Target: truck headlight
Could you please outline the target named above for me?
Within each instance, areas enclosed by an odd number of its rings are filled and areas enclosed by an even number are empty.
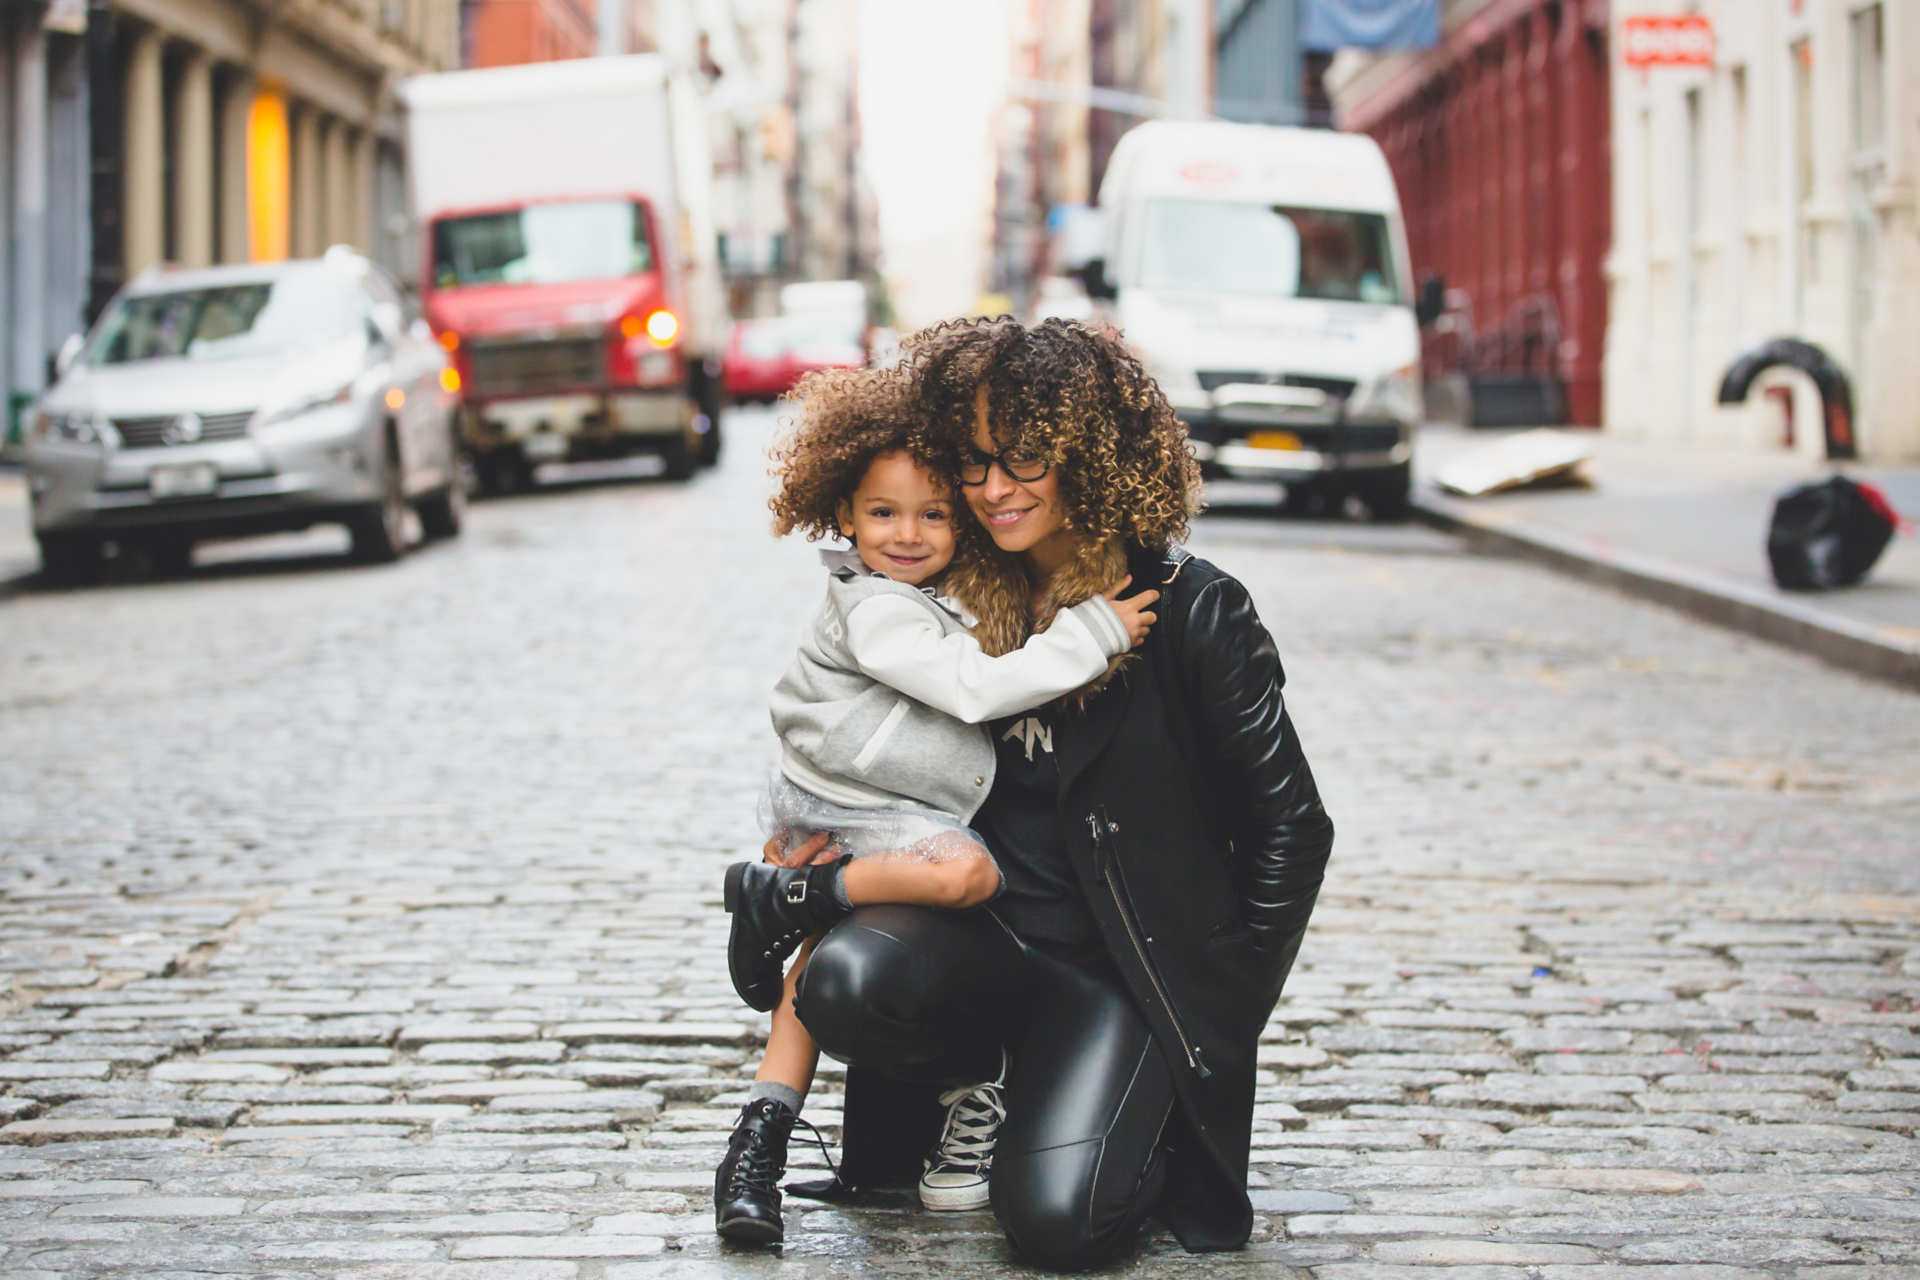
[[[1373,379],[1362,382],[1347,405],[1347,417],[1384,417],[1401,423],[1416,424],[1423,417],[1424,409],[1420,364],[1414,362]]]
[[[42,410],[35,413],[32,423],[32,436],[35,441],[88,446],[110,450],[119,444],[119,434],[104,415],[91,412],[55,412]]]

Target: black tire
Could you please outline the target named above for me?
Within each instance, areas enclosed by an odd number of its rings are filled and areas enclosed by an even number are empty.
[[[153,575],[160,578],[174,578],[186,576],[192,569],[194,542],[188,538],[170,535],[161,535],[148,543],[147,550]]]
[[[697,464],[697,446],[684,435],[675,438],[662,447],[660,453],[664,466],[665,478],[675,481],[684,481],[693,477]]]
[[[533,466],[519,447],[507,446],[475,455],[474,463],[481,495],[490,497],[510,495],[530,491],[535,485]]]
[[[41,577],[45,582],[62,586],[77,585],[98,581],[102,568],[102,546],[99,539],[86,535],[64,534],[39,534],[37,538],[42,562]]]
[[[1368,477],[1357,491],[1375,520],[1385,522],[1399,522],[1407,519],[1411,508],[1411,469],[1409,464],[1404,464]]]
[[[722,436],[719,416],[710,418],[707,431],[701,435],[698,453],[698,460],[702,466],[711,468],[717,465],[720,459],[722,447]]]
[[[352,541],[351,557],[360,563],[390,563],[400,558],[405,549],[407,503],[404,492],[400,463],[393,441],[389,438],[383,459],[381,498],[357,511],[347,522]]]
[[[429,540],[449,539],[459,536],[463,523],[467,499],[463,460],[456,447],[449,455],[453,471],[446,486],[429,494],[420,502],[418,509],[424,537]]]
[[[703,361],[695,364],[692,376],[692,393],[697,409],[707,420],[707,430],[701,433],[696,455],[700,465],[710,467],[718,464],[721,448],[721,423],[727,399],[724,380],[718,369]]]

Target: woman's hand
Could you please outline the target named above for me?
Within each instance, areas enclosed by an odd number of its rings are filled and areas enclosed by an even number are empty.
[[[767,841],[763,848],[763,861],[771,865],[793,868],[835,860],[839,855],[838,850],[830,850],[831,835],[823,832],[813,835],[789,852],[784,847],[785,843],[782,838],[776,837]]]
[[[1125,599],[1120,599],[1120,594],[1131,582],[1130,574],[1105,593],[1104,597],[1115,610],[1128,633],[1132,647],[1138,647],[1144,640],[1158,616],[1147,609],[1161,596],[1159,590],[1149,590]]]

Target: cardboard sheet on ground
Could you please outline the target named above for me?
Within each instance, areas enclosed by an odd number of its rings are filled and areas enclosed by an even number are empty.
[[[1439,487],[1461,496],[1476,497],[1526,486],[1586,484],[1578,468],[1592,457],[1591,446],[1570,433],[1540,428],[1493,443],[1444,464],[1434,475]]]

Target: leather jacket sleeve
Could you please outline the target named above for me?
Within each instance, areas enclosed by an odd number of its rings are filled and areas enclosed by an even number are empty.
[[[1204,584],[1195,597],[1187,623],[1186,662],[1195,702],[1195,725],[1223,773],[1213,791],[1229,804],[1229,829],[1238,862],[1244,919],[1258,945],[1271,952],[1295,946],[1313,908],[1331,850],[1334,832],[1283,701],[1284,674],[1273,639],[1260,621],[1245,587],[1228,576]]]

